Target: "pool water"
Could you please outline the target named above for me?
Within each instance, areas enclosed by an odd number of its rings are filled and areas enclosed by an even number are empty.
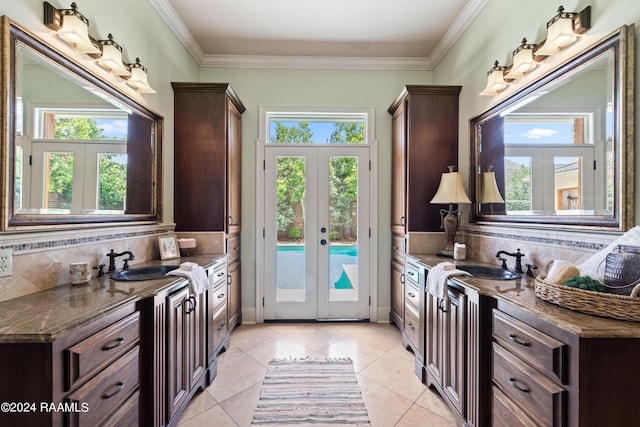
[[[277,245],[277,287],[280,289],[300,289],[304,288],[304,284],[305,272],[304,245]],[[358,249],[357,245],[331,245],[329,255],[329,278],[331,287],[337,289],[352,289],[354,284],[352,284],[344,270],[343,265],[357,265],[358,261]]]

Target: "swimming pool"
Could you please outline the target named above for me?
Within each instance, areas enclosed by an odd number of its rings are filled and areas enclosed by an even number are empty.
[[[304,288],[305,268],[305,249],[304,245],[298,244],[286,244],[284,245],[277,245],[277,260],[276,264],[277,274],[277,287],[280,289],[295,289]],[[347,245],[339,244],[334,244],[330,246],[329,267],[329,279],[330,287],[337,289],[351,289],[355,284],[350,283],[342,265],[358,265],[358,248],[357,244],[351,244]]]

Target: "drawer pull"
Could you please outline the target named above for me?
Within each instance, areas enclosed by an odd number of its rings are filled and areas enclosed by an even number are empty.
[[[415,276],[415,272],[411,271],[408,271],[407,274],[411,276]]]
[[[115,390],[109,393],[106,393],[102,395],[103,399],[108,399],[116,395],[117,394],[124,388],[125,384],[124,382],[120,381],[119,382],[115,384]]]
[[[125,343],[125,339],[121,337],[114,340],[114,342],[109,344],[105,344],[102,348],[103,351],[108,351],[118,347]]]
[[[217,277],[221,277],[225,275],[226,274],[223,270],[221,273],[220,271],[217,275]]]
[[[224,329],[225,325],[224,323],[222,324],[220,324],[217,329],[218,331],[222,331],[220,330]]]
[[[225,297],[225,295],[226,294],[222,293],[218,295],[217,298],[220,299]]]
[[[516,381],[518,381],[512,377],[508,378],[508,380],[511,385],[517,389],[525,393],[529,393],[530,391],[528,388],[520,386],[519,386]]]
[[[525,341],[519,340],[515,334],[511,333],[510,335],[509,333],[509,338],[514,342],[523,346],[527,347],[531,345],[530,343]]]
[[[416,296],[414,293],[410,292],[408,294],[409,297],[413,298],[417,297]]]

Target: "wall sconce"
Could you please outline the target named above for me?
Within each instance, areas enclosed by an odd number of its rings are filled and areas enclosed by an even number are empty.
[[[75,2],[71,4],[71,9],[57,9],[47,2],[44,2],[44,24],[49,28],[56,31],[57,35],[81,53],[98,54],[100,50],[93,42],[88,32],[89,22],[87,18],[77,11],[77,6]]]
[[[131,77],[127,80],[127,84],[133,88],[140,93],[156,93],[150,86],[148,82],[147,75],[147,70],[140,62],[139,58],[136,58],[136,62],[131,64],[127,64],[127,65],[131,73]]]
[[[496,60],[493,67],[487,72],[487,85],[480,95],[485,96],[494,96],[506,88],[508,84],[505,80],[505,72],[508,67],[500,66],[498,61]]]
[[[122,47],[113,40],[112,34],[108,34],[108,40],[98,40],[97,42],[101,48],[101,54],[93,55],[96,59],[97,64],[108,71],[117,76],[126,77],[131,76],[131,72],[124,64],[122,56]]]
[[[538,62],[535,60],[533,52],[536,46],[535,44],[527,44],[527,39],[523,38],[520,46],[513,51],[513,64],[509,70],[505,73],[505,78],[510,79],[516,79],[520,78],[538,66]]]
[[[547,37],[542,46],[536,50],[536,55],[544,55],[548,56],[557,54],[564,48],[575,42],[578,38],[578,35],[582,34],[590,28],[590,5],[579,13],[573,12],[564,12],[564,7],[560,6],[557,13],[551,20],[547,22]]]
[[[449,210],[440,209],[442,229],[444,228],[446,239],[446,243],[444,248],[438,252],[438,256],[453,257],[455,236],[459,227],[459,222],[460,210],[453,210],[453,204],[470,204],[471,202],[466,193],[462,184],[462,175],[458,172],[454,172],[454,166],[449,166],[449,173],[442,173],[440,184],[435,194],[430,203],[435,204],[449,204]]]

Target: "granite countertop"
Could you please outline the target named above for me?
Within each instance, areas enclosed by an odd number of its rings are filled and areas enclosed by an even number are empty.
[[[0,342],[52,342],[76,328],[124,305],[153,295],[162,290],[186,278],[177,276],[145,281],[115,281],[105,276],[100,278],[92,278],[88,283],[79,285],[64,285],[5,301],[0,302]],[[205,254],[164,261],[149,261],[132,265],[133,268],[161,265],[178,265],[189,260],[206,268],[227,255],[224,254]]]
[[[640,322],[634,322],[589,315],[560,307],[536,297],[534,286],[534,278],[525,276],[512,280],[492,280],[482,279],[465,276],[457,276],[452,278],[457,284],[493,298],[507,302],[536,316],[549,323],[578,336],[586,338],[640,338]],[[409,256],[428,268],[446,260],[435,255],[421,254],[409,254]],[[464,264],[485,265],[489,264],[470,261],[454,261],[459,265]]]

